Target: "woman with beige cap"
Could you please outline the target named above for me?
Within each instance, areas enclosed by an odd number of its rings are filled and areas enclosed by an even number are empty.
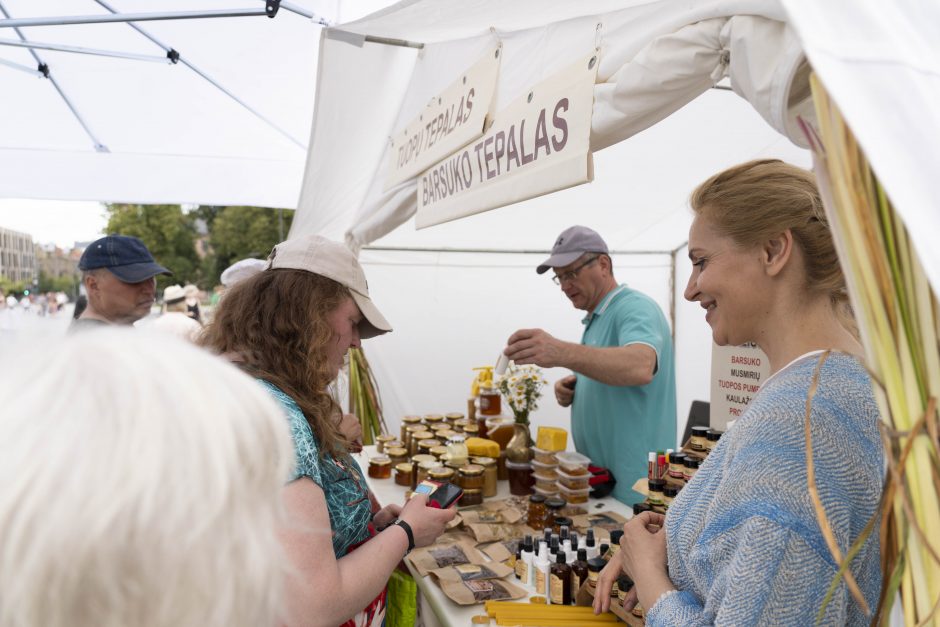
[[[335,418],[342,412],[326,389],[342,368],[347,349],[360,346],[360,341],[392,330],[370,299],[364,273],[354,255],[344,246],[318,236],[305,236],[276,245],[264,271],[234,285],[221,301],[212,324],[207,327],[201,343],[234,361],[245,371],[256,377],[282,406],[289,420],[296,453],[296,467],[292,481],[285,486],[283,496],[290,520],[281,537],[294,567],[287,583],[286,625],[381,625],[385,615],[385,584],[401,559],[412,547],[430,545],[454,516],[454,511],[428,508],[422,495],[402,506],[391,505],[374,512],[363,473],[349,453],[351,442],[341,434]]]

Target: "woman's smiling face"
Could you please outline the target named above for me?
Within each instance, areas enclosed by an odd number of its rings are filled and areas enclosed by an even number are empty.
[[[768,287],[760,258],[760,248],[745,249],[739,246],[730,238],[717,232],[707,218],[697,215],[690,228],[688,250],[693,267],[683,296],[688,300],[699,303],[706,311],[705,319],[712,328],[714,341],[719,345],[738,345],[758,341],[760,324],[768,312],[766,294]]]

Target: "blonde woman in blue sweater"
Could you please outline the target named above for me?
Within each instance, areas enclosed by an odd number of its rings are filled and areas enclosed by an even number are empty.
[[[879,414],[846,302],[844,280],[812,173],[778,161],[768,160],[745,163],[711,177],[693,192],[690,203],[695,214],[688,245],[693,268],[684,297],[701,304],[717,345],[757,344],[768,356],[772,372],[748,407],[674,501],[666,517],[645,512],[625,525],[621,551],[601,574],[594,608],[600,612],[609,608],[611,583],[621,570],[636,582],[630,600],[647,608],[647,625],[813,625],[820,610],[823,625],[867,625],[871,620],[842,580],[824,610],[824,598],[839,568],[825,540],[808,490],[805,426],[806,397],[814,377],[819,381],[810,416],[816,485],[841,554],[845,555],[876,513],[882,488],[883,454],[878,428]],[[881,580],[877,526],[849,566],[870,611],[877,607]]]

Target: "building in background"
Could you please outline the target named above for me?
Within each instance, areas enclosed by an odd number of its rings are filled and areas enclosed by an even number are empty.
[[[28,286],[38,282],[39,274],[34,245],[31,235],[17,231],[0,227],[0,276],[14,282],[22,282]]]

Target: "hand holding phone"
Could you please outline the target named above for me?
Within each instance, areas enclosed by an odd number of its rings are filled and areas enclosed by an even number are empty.
[[[459,500],[463,494],[463,489],[448,482],[440,483],[428,480],[425,480],[416,486],[414,493],[419,494],[425,494],[427,497],[427,506],[440,509],[446,509]]]

